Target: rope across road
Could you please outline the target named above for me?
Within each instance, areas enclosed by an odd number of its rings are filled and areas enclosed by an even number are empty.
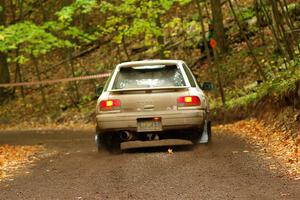
[[[0,84],[0,87],[13,87],[26,86],[41,85],[45,85],[61,83],[74,81],[87,80],[103,78],[105,78],[109,77],[110,73],[104,73],[102,74],[93,75],[85,76],[75,77],[59,79],[51,80],[36,81],[28,82],[10,83],[8,83]]]

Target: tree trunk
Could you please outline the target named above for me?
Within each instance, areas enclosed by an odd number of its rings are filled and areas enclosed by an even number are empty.
[[[242,28],[241,24],[239,20],[232,4],[231,0],[229,0],[229,5],[235,20],[239,28],[241,36],[243,37],[246,43],[250,54],[252,55],[253,59],[254,62],[257,67],[258,71],[263,79],[266,80],[267,78],[265,74],[263,69],[254,53],[253,49],[253,45],[252,44],[246,36],[246,35],[242,29]]]
[[[70,84],[72,89],[75,94],[75,102],[73,102],[77,105],[78,104],[80,100],[80,96],[78,82],[76,81],[75,80],[74,84]],[[67,52],[67,57],[69,61],[68,62],[70,69],[71,69],[72,77],[75,77],[76,76],[74,67],[74,63],[72,59],[72,49],[68,49]]]
[[[205,11],[207,16],[206,17],[210,19],[211,18],[210,14],[209,3],[210,2],[204,1],[204,5]],[[200,2],[201,2],[201,1],[200,0]]]
[[[300,51],[300,46],[297,39],[298,39],[297,36],[293,30],[295,30],[296,29],[293,23],[293,21],[291,17],[289,15],[289,11],[288,6],[286,0],[284,0],[284,5],[280,0],[279,2],[279,6],[280,4],[281,11],[285,17],[287,23],[289,27],[291,32],[290,33],[291,37],[292,36],[293,43],[294,41],[296,45],[299,51]]]
[[[219,48],[221,52],[226,52],[228,49],[226,41],[224,26],[223,22],[223,18],[222,9],[221,0],[211,0],[211,7],[213,19],[214,33],[214,37],[216,40],[218,44],[218,48]]]
[[[224,112],[226,104],[225,92],[224,91],[223,82],[221,78],[220,65],[219,60],[218,53],[215,48],[214,50],[213,48],[213,52],[215,60],[215,64],[217,71],[217,79],[219,87],[219,89],[221,97],[223,108],[223,112]]]
[[[122,46],[124,51],[127,58],[127,61],[130,61],[131,59],[129,53],[127,49],[125,38],[125,36],[123,36],[122,39]]]
[[[275,39],[275,45],[277,50],[281,52],[282,50],[282,48],[280,42],[279,36],[275,29],[274,25],[273,27],[272,19],[269,14],[266,7],[265,6],[264,2],[261,0],[260,1],[260,6],[265,17],[267,18],[269,27],[270,28],[273,35]]]
[[[257,19],[257,26],[260,32],[260,35],[259,33],[262,43],[262,45],[265,45],[266,44],[265,39],[265,37],[264,32],[262,27],[263,23],[263,19],[261,13],[261,9],[259,5],[258,0],[254,0],[254,7]]]
[[[16,67],[15,78],[15,82],[23,82],[23,78],[22,75],[20,67],[21,69],[21,67],[18,61],[16,61]],[[21,94],[23,99],[25,98],[25,94],[24,87],[22,86],[20,86]],[[19,57],[19,52],[20,50],[19,45],[16,50],[16,57]]]
[[[33,55],[31,55],[35,69],[36,73],[36,76],[38,80],[39,81],[43,80],[41,78],[41,74],[39,70],[39,62],[37,58]],[[43,106],[47,108],[47,104],[46,97],[44,90],[43,85],[39,85],[39,89],[41,93],[42,97],[42,100]]]
[[[9,75],[7,60],[7,57],[5,53],[0,52],[0,83],[9,83],[10,80]],[[5,98],[6,100],[6,95],[5,88],[0,88],[0,102],[2,102]]]
[[[201,7],[201,5],[199,1],[200,0],[195,0],[198,11],[199,16],[200,20],[201,27],[202,31],[201,32],[204,44],[205,50],[205,51],[207,58],[209,70],[213,69],[212,68],[211,61],[211,57],[209,48],[208,43],[206,36],[206,32],[204,24],[203,15],[202,16],[203,7]]]
[[[201,32],[203,39],[203,40],[205,47],[205,52],[208,59],[208,63],[210,67],[211,62],[211,58],[209,50],[208,42],[206,36],[205,32],[206,33],[204,24],[202,12],[203,10],[200,4],[199,0],[196,0],[196,5],[197,7],[200,20],[201,26],[202,31]]]
[[[278,30],[281,34],[284,41],[287,53],[290,59],[293,59],[294,56],[293,53],[292,45],[291,45],[286,33],[286,31],[282,22],[281,15],[278,8],[277,0],[270,0],[271,5],[274,19],[274,21]]]
[[[164,59],[165,57],[165,46],[164,37],[163,35],[159,35],[157,39],[157,40],[159,47],[159,53],[160,59]],[[160,17],[157,17],[156,19],[156,23],[157,27],[161,30],[163,30],[160,20]]]
[[[16,19],[16,8],[14,4],[13,0],[10,0],[9,3],[11,13],[12,21],[15,21]]]
[[[7,60],[7,54],[3,52],[0,52],[0,83],[9,83],[10,79],[9,74],[9,70]],[[5,25],[5,13],[4,15],[5,9],[5,0],[0,0],[0,8],[1,6],[2,10],[0,10],[0,26],[3,25]],[[0,103],[7,99],[7,94],[5,88],[0,88]]]

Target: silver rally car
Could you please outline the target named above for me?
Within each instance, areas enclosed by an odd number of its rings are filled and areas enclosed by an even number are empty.
[[[144,141],[166,139],[178,139],[191,140],[194,144],[201,143],[209,143],[211,136],[211,124],[209,120],[209,106],[207,98],[203,91],[211,87],[210,83],[205,83],[200,87],[188,66],[182,60],[147,60],[145,61],[139,61],[127,62],[117,65],[107,82],[97,102],[96,113],[96,118],[97,122],[95,138],[98,150],[105,149],[114,152],[119,152],[122,142],[139,140]]]

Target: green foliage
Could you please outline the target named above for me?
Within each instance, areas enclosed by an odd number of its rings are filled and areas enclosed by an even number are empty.
[[[252,102],[258,99],[258,95],[255,91],[254,93],[249,94],[238,98],[233,100],[228,101],[226,105],[226,109],[230,109],[234,107],[240,106],[244,106],[247,105]]]
[[[292,12],[297,9],[300,9],[300,3],[290,3],[289,5],[288,3],[288,8],[289,12]]]
[[[103,1],[100,3],[101,11],[109,15],[106,23],[102,30],[105,34],[110,34],[115,33],[114,40],[117,44],[121,43],[124,37],[133,38],[144,34],[145,41],[146,45],[151,43],[150,39],[163,35],[162,28],[158,26],[157,21],[160,15],[164,14],[166,10],[170,9],[174,2],[170,0],[142,1],[129,0],[125,0],[120,4],[114,4]]]
[[[23,63],[26,60],[24,56],[27,55],[32,55],[37,56],[43,54],[45,54],[50,51],[56,48],[69,47],[73,45],[68,41],[60,39],[50,33],[45,31],[42,27],[36,25],[28,21],[23,22],[15,24],[5,28],[4,27],[0,28],[0,35],[2,39],[0,41],[0,51],[6,52],[19,48],[17,47],[22,47],[20,52],[24,54],[20,58],[16,58],[16,60]]]
[[[89,13],[95,8],[97,7],[97,1],[95,0],[77,0],[69,6],[67,6],[62,9],[55,14],[59,17],[59,21],[66,23],[70,23],[73,19],[73,18],[77,11],[84,14]]]
[[[60,38],[65,38],[67,41],[67,39],[72,40],[73,46],[76,46],[75,42],[77,41],[78,42],[89,43],[95,40],[96,40],[99,35],[99,32],[96,31],[92,33],[87,33],[74,26],[63,24],[65,23],[54,21],[49,21],[42,25],[43,26],[41,27],[50,32],[54,35],[60,35]]]
[[[88,34],[76,27],[71,25],[72,19],[77,12],[82,13],[88,13],[97,6],[97,0],[77,0],[69,6],[65,7],[57,13],[59,20],[57,21],[48,21],[41,25],[37,25],[30,21],[25,21],[14,24],[7,27],[0,27],[0,52],[9,52],[16,49],[19,49],[20,57],[10,57],[8,58],[10,62],[17,62],[22,64],[26,62],[31,55],[38,57],[37,56],[48,53],[57,48],[65,48],[76,47],[78,43],[89,43],[92,41],[96,40],[99,35],[97,31]]]
[[[5,52],[9,52],[18,48],[20,53],[18,58],[8,57],[11,62],[25,63],[30,55],[37,56],[48,53],[57,48],[69,48],[79,46],[83,43],[89,43],[97,39],[101,36],[111,36],[116,44],[121,44],[124,38],[129,40],[139,38],[145,45],[152,46],[156,48],[160,48],[157,42],[157,38],[166,34],[165,29],[169,22],[164,20],[162,17],[176,4],[184,5],[192,1],[190,0],[156,0],[152,1],[144,0],[124,0],[120,2],[108,1],[84,0],[76,0],[71,4],[64,7],[56,13],[58,20],[48,21],[38,25],[30,21],[25,21],[14,24],[7,27],[0,27],[0,51]],[[73,23],[75,18],[81,15],[91,13],[96,9],[105,16],[106,20],[100,21],[95,26],[92,32],[87,33],[79,28]],[[191,24],[178,22],[179,18],[171,19],[174,23],[170,25],[177,29],[172,33],[174,37],[184,30],[191,30],[189,26],[195,26],[195,21]],[[30,10],[31,1],[26,2],[12,1],[13,5],[17,6],[22,4],[22,7]]]
[[[159,47],[155,39],[159,37],[164,35],[164,28],[168,22],[164,22],[161,18],[168,10],[170,10],[175,3],[185,4],[191,1],[173,0],[157,0],[151,1],[143,0],[139,1],[135,0],[125,0],[120,3],[111,3],[107,1],[102,1],[100,5],[100,11],[108,15],[106,23],[103,27],[99,27],[102,33],[109,34],[109,35],[114,34],[114,40],[117,44],[121,44],[123,38],[127,38],[127,39],[143,37],[144,39],[143,41],[146,46],[153,45]],[[169,21],[174,21],[179,19],[172,19]]]
[[[92,96],[88,95],[86,95],[82,97],[80,101],[81,104],[84,104],[89,102],[93,100]]]
[[[177,0],[177,2],[181,5],[185,5],[193,1],[191,0]]]
[[[240,16],[239,15],[240,19],[241,21],[242,19],[242,21],[251,19],[255,16],[255,12],[253,8],[252,7],[248,7],[243,9],[242,9],[240,13],[239,12]]]

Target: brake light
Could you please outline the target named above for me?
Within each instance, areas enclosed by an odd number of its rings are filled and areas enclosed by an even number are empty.
[[[201,105],[201,101],[199,97],[197,96],[181,96],[183,97],[179,97],[177,101],[179,107],[192,106],[199,106]]]
[[[100,110],[103,111],[119,110],[121,105],[121,101],[116,99],[111,99],[113,100],[104,100],[100,102]]]

